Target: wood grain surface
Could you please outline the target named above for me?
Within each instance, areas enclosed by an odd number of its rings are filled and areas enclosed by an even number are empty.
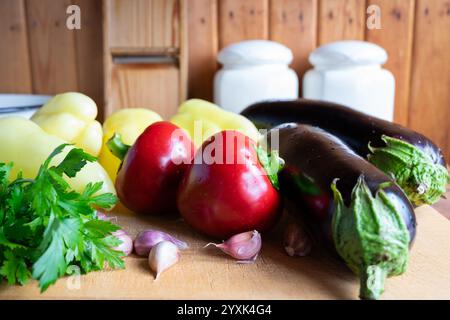
[[[33,87],[36,92],[48,94],[73,90],[74,88],[78,89],[76,58],[75,32],[67,29],[65,12],[67,7],[71,4],[69,0],[61,1],[46,0],[38,1],[29,0],[26,2],[27,8],[27,20],[29,31],[30,58],[32,63],[32,79]]]
[[[188,0],[187,5],[188,31],[188,96],[194,98],[200,98],[213,101],[213,81],[214,75],[218,67],[216,60],[216,56],[218,51],[218,21],[217,12],[218,14],[217,0]]]
[[[384,67],[391,71],[395,77],[396,87],[394,116],[395,122],[404,125],[408,125],[409,101],[409,88],[410,82],[414,24],[414,14],[415,0],[369,0],[367,5],[376,5],[380,8],[382,16],[381,21],[381,29],[366,29],[366,40],[377,44],[383,47],[388,53],[388,60]]]
[[[267,39],[269,34],[268,13],[268,0],[248,0],[244,1],[228,0],[219,0],[219,48],[222,48],[232,43],[249,39]]]
[[[2,48],[0,51],[0,90],[6,92],[28,93],[32,91],[31,66],[28,51],[29,53],[28,43],[26,18],[25,11],[24,0],[5,0],[0,2],[0,38],[2,42]]]
[[[152,109],[166,119],[175,113],[179,104],[187,98],[188,33],[187,8],[185,1],[182,6],[179,0],[132,0],[128,1],[114,0],[103,0],[103,6],[104,26],[103,33],[104,98],[105,102],[103,113],[106,117],[118,109],[138,107]],[[115,58],[125,59],[137,57],[148,59],[143,62],[116,63]],[[165,62],[156,62],[150,60],[161,58],[171,58]]]
[[[439,201],[432,205],[433,208],[435,209],[445,217],[450,220],[450,186],[447,186],[447,190],[443,197]]]
[[[318,43],[320,45],[339,40],[364,40],[365,28],[365,17],[366,5],[365,0],[321,0],[319,4]]]
[[[317,0],[280,0],[278,1],[271,1],[269,9],[270,13],[269,21],[270,27],[270,40],[276,41],[285,45],[291,49],[293,53],[293,60],[290,67],[294,69],[299,76],[303,75],[311,66],[308,61],[308,56],[316,47],[318,18],[317,20]],[[301,87],[301,80],[299,82]]]
[[[450,2],[446,0],[436,0],[430,1],[418,0],[416,4],[416,25],[414,35],[414,40],[412,78],[410,93],[410,99],[409,124],[411,128],[420,132],[424,132],[432,138],[435,143],[443,148],[449,162],[450,156],[450,106],[450,36],[442,30],[450,30]]]
[[[156,65],[158,64],[140,65],[126,64],[124,65],[114,65],[112,69],[111,78],[112,85],[111,94],[111,109],[109,112],[123,108],[131,108],[135,107],[152,109],[166,119],[175,114],[180,102],[179,96],[180,92],[178,86],[180,74],[179,69],[172,65]]]
[[[324,253],[315,251],[312,256],[301,258],[291,258],[285,254],[280,243],[279,228],[269,235],[263,236],[264,241],[262,252],[255,264],[238,264],[219,251],[212,248],[202,248],[211,240],[194,232],[180,220],[173,220],[138,217],[128,213],[116,214],[120,225],[134,236],[143,229],[153,228],[166,231],[189,243],[190,248],[182,253],[180,262],[162,274],[159,280],[155,282],[145,259],[132,255],[126,258],[126,270],[95,272],[81,277],[78,281],[71,277],[61,279],[44,294],[40,294],[35,282],[29,283],[25,287],[0,285],[0,299],[246,299],[356,299],[358,295],[358,280],[341,263]],[[450,299],[450,222],[430,207],[426,206],[417,209],[418,229],[417,237],[412,250],[407,272],[401,276],[389,278],[386,283],[383,299]]]
[[[179,43],[178,12],[178,0],[129,0],[125,1],[121,0],[107,0],[110,9],[109,26],[111,31],[109,34],[109,40],[111,47],[159,48],[172,47],[178,47]]]

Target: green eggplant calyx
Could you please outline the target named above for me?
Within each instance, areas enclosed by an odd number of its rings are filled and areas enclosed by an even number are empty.
[[[276,190],[279,190],[280,188],[278,176],[279,171],[284,167],[284,161],[281,157],[280,159],[278,150],[273,150],[270,152],[268,152],[260,146],[255,147],[255,148],[258,159],[265,171],[271,183]]]
[[[383,291],[385,277],[402,274],[406,269],[408,260],[410,236],[407,227],[400,214],[380,186],[374,197],[361,174],[352,192],[349,207],[344,204],[342,196],[336,185],[336,180],[332,183],[331,188],[333,192],[335,210],[332,221],[332,234],[336,250],[352,271],[361,278],[360,296],[363,299],[378,299]]]
[[[405,192],[411,202],[416,206],[424,204],[432,204],[439,200],[442,195],[446,192],[446,185],[450,180],[450,176],[446,168],[439,164],[434,163],[432,159],[423,151],[409,143],[398,139],[383,135],[382,140],[387,144],[384,147],[376,148],[369,145],[370,154],[368,156],[368,160],[378,168],[387,174],[393,177]]]
[[[119,133],[114,133],[114,135],[108,140],[106,144],[111,153],[115,156],[122,161],[125,157],[130,147],[131,146],[127,145],[122,141],[121,136]]]

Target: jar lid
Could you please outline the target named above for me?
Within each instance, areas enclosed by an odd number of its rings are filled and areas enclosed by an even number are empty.
[[[360,65],[375,64],[384,64],[388,58],[386,50],[379,46],[373,43],[363,41],[349,40],[341,41],[334,42],[321,46],[312,52],[309,57],[309,62],[316,67],[336,67]]]
[[[218,56],[219,63],[229,66],[230,65],[248,65],[271,64],[288,64],[292,62],[293,56],[292,51],[287,47],[277,42],[266,40],[249,40],[232,44],[221,50]]]

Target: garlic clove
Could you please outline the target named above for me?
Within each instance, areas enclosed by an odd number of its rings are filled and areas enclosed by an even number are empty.
[[[121,251],[127,256],[132,252],[133,248],[133,242],[132,238],[128,235],[128,233],[121,229],[120,230],[113,232],[112,235],[116,237],[123,242],[117,246],[112,248],[112,249],[117,251]]]
[[[256,254],[256,255],[249,259],[245,260],[240,260],[236,261],[236,263],[241,264],[251,264],[255,262],[258,256],[258,254]]]
[[[117,246],[112,248],[112,249],[118,251],[122,251],[127,257],[133,250],[133,241],[131,237],[130,237],[128,233],[121,229],[112,233],[112,235],[116,237],[123,242]],[[115,224],[117,221],[117,217],[113,216],[109,216],[104,213],[105,212],[100,211],[96,211],[97,215],[97,218],[100,220],[112,222],[112,220]]]
[[[96,210],[97,216],[97,218],[100,220],[102,220],[117,223],[117,217],[115,216],[110,216],[101,211]]]
[[[152,248],[158,243],[162,241],[167,241],[171,242],[176,245],[179,249],[183,250],[188,248],[188,244],[164,232],[156,230],[145,230],[140,232],[134,241],[134,248],[137,255],[142,256],[148,256]]]
[[[177,246],[169,241],[161,241],[151,248],[148,260],[149,265],[151,270],[155,272],[155,277],[154,281],[158,279],[160,274],[178,262],[180,257],[179,250]]]
[[[311,252],[312,246],[311,238],[303,228],[299,224],[295,223],[290,223],[286,228],[284,234],[284,248],[286,252],[289,256],[302,256],[300,257],[307,256]]]
[[[229,255],[238,260],[239,263],[253,263],[256,259],[261,249],[262,243],[261,235],[257,230],[241,233],[233,236],[224,242],[220,244],[212,243],[208,243],[205,247],[212,245],[220,249],[225,253]]]

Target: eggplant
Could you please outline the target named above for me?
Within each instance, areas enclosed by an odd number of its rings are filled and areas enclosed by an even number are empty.
[[[245,109],[241,114],[248,118],[260,129],[269,129],[279,124],[293,122],[317,126],[339,137],[357,153],[361,156],[366,158],[377,167],[394,178],[403,189],[412,203],[417,206],[436,202],[446,191],[446,185],[450,182],[450,178],[442,152],[432,141],[423,135],[397,124],[367,115],[342,105],[321,101],[300,99],[296,100],[267,101],[254,104]]]
[[[267,147],[276,152],[284,161],[284,165],[279,174],[280,191],[282,195],[294,202],[302,208],[298,213],[320,241],[336,251],[352,271],[360,277],[360,298],[365,299],[378,299],[383,291],[385,277],[402,274],[406,269],[409,252],[416,234],[416,221],[414,209],[403,191],[390,177],[358,155],[341,140],[333,135],[317,127],[295,124],[283,124],[267,132]]]

